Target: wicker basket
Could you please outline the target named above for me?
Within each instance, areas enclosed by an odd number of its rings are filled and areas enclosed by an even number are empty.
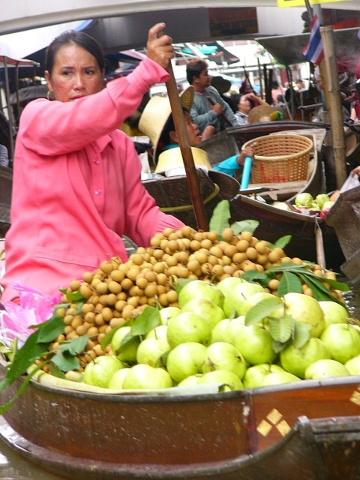
[[[301,180],[305,180],[307,177],[309,159],[313,144],[312,140],[305,136],[288,134],[269,135],[256,138],[245,143],[243,147],[252,146],[254,151],[254,155],[251,173],[251,183],[271,183],[288,182]]]

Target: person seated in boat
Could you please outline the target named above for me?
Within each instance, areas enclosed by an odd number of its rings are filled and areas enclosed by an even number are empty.
[[[233,112],[228,103],[224,101],[218,91],[211,84],[211,77],[208,72],[208,65],[206,61],[199,59],[194,59],[189,61],[186,67],[187,80],[192,87],[193,85],[195,92],[194,99],[190,113],[194,121],[198,126],[202,133],[208,124],[214,127],[214,134],[230,126],[234,127],[238,125],[237,121]]]
[[[164,30],[165,23],[158,23],[149,30],[147,44],[147,56],[129,76],[115,79],[104,86],[105,61],[101,47],[95,40],[84,32],[68,31],[55,38],[46,51],[45,76],[53,100],[42,98],[30,102],[22,112],[15,149],[11,225],[6,235],[6,271],[0,282],[4,289],[1,300],[5,302],[18,299],[19,295],[13,284],[19,282],[49,295],[55,295],[73,279],[81,279],[85,271],[95,271],[103,260],[118,256],[125,263],[128,257],[122,236],[127,236],[139,246],[149,246],[151,238],[168,227],[178,231],[184,224],[175,217],[162,213],[143,185],[140,177],[141,165],[132,140],[117,128],[139,105],[143,96],[153,84],[165,82],[170,78],[166,69],[174,55],[171,36],[158,34]]]
[[[155,173],[164,172],[164,165],[170,165],[172,157],[174,162],[179,156],[179,138],[175,128],[173,116],[172,117],[170,103],[168,97],[153,96],[146,106],[140,119],[139,127],[142,132],[149,137],[153,145],[156,164]],[[252,157],[253,153],[252,147],[248,147],[240,152],[212,166],[202,152],[195,151],[195,155],[194,162],[199,166],[204,166],[229,175],[235,178],[238,178],[244,164],[245,158],[248,156]],[[184,115],[184,119],[189,140],[191,147],[201,147],[203,139],[198,126],[192,118],[190,113],[195,93],[194,87],[190,86],[180,94],[180,99]],[[209,126],[206,128],[213,128]]]
[[[237,101],[237,111],[235,114],[236,119],[239,125],[244,125],[248,123],[248,116],[251,109],[257,106],[262,105],[270,105],[266,101],[262,99],[253,93],[247,94],[241,94]]]

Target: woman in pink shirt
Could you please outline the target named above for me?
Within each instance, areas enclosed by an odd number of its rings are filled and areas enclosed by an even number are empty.
[[[116,255],[125,262],[128,258],[121,236],[126,235],[139,245],[148,246],[153,235],[167,227],[178,229],[184,225],[174,217],[163,214],[143,186],[140,179],[141,165],[132,140],[117,128],[139,105],[144,95],[153,84],[168,81],[166,68],[173,56],[172,40],[168,35],[157,36],[165,25],[160,23],[150,29],[147,44],[147,56],[129,76],[111,81],[104,87],[105,64],[101,48],[92,38],[82,32],[65,32],[53,41],[47,52],[45,78],[54,100],[38,99],[28,104],[21,115],[14,159],[14,173],[10,228],[6,236],[6,272],[0,283],[4,289],[1,301],[13,300],[18,294],[11,284],[18,281],[48,294],[55,294],[73,279],[81,278],[84,272],[96,269],[102,261]]]

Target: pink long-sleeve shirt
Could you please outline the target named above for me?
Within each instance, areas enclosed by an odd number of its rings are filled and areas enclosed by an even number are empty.
[[[177,229],[184,225],[176,218],[161,212],[140,181],[141,165],[131,139],[117,128],[138,106],[143,96],[153,84],[166,81],[168,76],[167,72],[150,59],[144,59],[130,76],[112,81],[101,92],[66,103],[41,99],[30,102],[22,114],[15,148],[13,190],[11,212],[11,226],[6,236],[6,272],[0,283],[5,288],[1,301],[7,301],[19,295],[10,285],[17,280],[48,294],[56,294],[60,288],[67,287],[72,279],[81,278],[84,272],[96,269],[102,261],[116,255],[126,262],[127,254],[121,235],[126,235],[139,245],[148,246],[152,236],[166,227]]]

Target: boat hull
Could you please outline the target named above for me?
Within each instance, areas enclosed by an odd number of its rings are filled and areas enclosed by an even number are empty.
[[[40,466],[66,478],[105,480],[110,479],[171,480],[175,479],[196,480],[258,480],[266,478],[270,480],[360,479],[360,377],[339,377],[320,381],[303,381],[285,385],[232,392],[189,395],[134,394],[104,395],[56,388],[32,382],[25,392],[2,418],[0,425],[0,437],[21,455]],[[19,385],[2,393],[1,402],[6,401]]]

